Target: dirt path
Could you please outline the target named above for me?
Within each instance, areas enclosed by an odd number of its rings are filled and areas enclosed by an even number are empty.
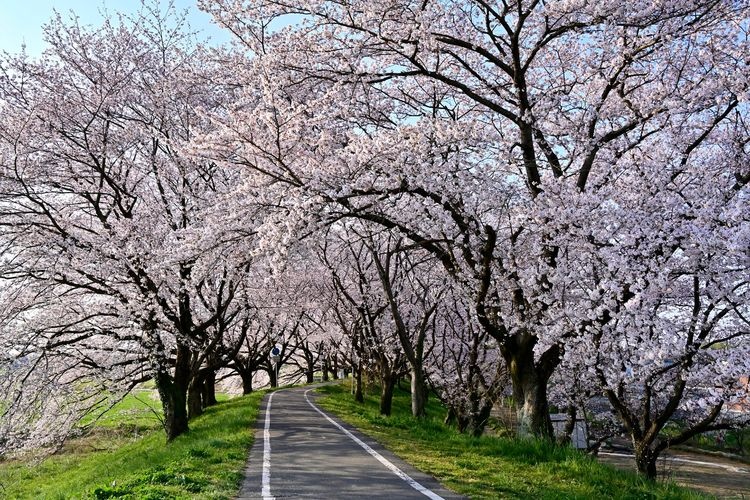
[[[659,461],[659,476],[671,479],[680,484],[723,498],[750,498],[750,465],[724,458],[685,452],[675,452],[667,455]],[[600,460],[622,469],[634,470],[635,466],[632,454],[625,452],[608,452],[602,451],[599,455]]]

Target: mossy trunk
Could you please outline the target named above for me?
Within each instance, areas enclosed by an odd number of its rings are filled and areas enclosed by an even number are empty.
[[[530,435],[549,440],[553,440],[554,436],[552,424],[549,414],[549,407],[547,393],[548,381],[558,361],[557,352],[549,352],[544,354],[538,363],[535,362],[534,347],[535,341],[528,341],[514,344],[511,349],[505,348],[504,355],[509,369],[513,392],[513,397],[517,408],[518,426],[518,432],[519,436]]]

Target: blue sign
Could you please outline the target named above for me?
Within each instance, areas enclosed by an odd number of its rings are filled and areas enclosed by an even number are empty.
[[[280,351],[278,347],[273,347],[271,351],[271,354],[274,356],[278,356],[280,355]]]

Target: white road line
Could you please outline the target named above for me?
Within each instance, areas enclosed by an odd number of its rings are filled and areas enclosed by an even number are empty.
[[[270,459],[271,455],[270,436],[270,415],[272,400],[275,392],[270,394],[266,407],[264,431],[264,449],[263,456],[262,479],[262,492],[261,492],[263,500],[275,500],[275,497],[271,496],[270,483],[271,463]]]
[[[665,460],[670,461],[692,464],[726,469],[731,472],[738,473],[742,473],[746,474],[750,472],[748,469],[727,464],[718,463],[682,458],[678,456],[666,456]],[[631,454],[608,452],[601,452],[598,454],[603,455],[620,457],[633,458],[635,457]]]
[[[433,500],[444,500],[443,498],[422,485],[402,471],[395,465],[373,449],[368,445],[359,439],[346,429],[332,419],[311,402],[308,397],[308,394],[312,389],[305,391],[304,396],[309,405],[316,411],[346,435],[360,446],[368,453],[375,458],[414,489]]]

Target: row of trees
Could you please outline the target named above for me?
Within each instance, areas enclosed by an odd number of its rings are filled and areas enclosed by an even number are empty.
[[[3,398],[0,447],[49,441],[84,413],[116,399],[143,380],[154,379],[163,404],[168,440],[188,430],[188,418],[212,402],[215,379],[232,370],[250,391],[256,370],[276,376],[267,353],[279,343],[283,362],[296,362],[304,372],[352,370],[360,396],[363,371],[379,380],[382,412],[387,415],[396,381],[410,375],[414,416],[422,416],[430,387],[445,402],[459,428],[481,435],[493,403],[506,391],[514,398],[522,431],[551,439],[550,404],[618,423],[632,438],[639,470],[654,478],[658,453],[701,432],[746,424],[747,384],[750,325],[750,251],[748,91],[750,55],[747,6],[742,2],[689,0],[665,3],[447,1],[290,2],[202,0],[199,5],[236,36],[233,47],[216,49],[197,43],[180,15],[147,2],[139,15],[87,29],[57,17],[45,29],[49,50],[39,59],[7,54],[0,63],[0,219],[2,295]],[[661,430],[678,417],[682,433],[666,438]]]

